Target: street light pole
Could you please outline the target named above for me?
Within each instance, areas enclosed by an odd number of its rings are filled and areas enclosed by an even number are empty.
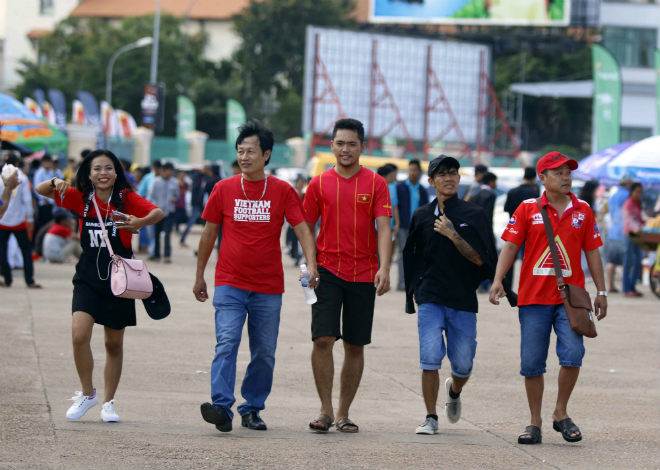
[[[153,37],[143,37],[132,43],[122,47],[112,54],[108,63],[106,74],[106,85],[105,100],[111,107],[112,85],[112,73],[115,62],[119,55],[127,51],[153,44]]]
[[[156,8],[154,20],[153,43],[151,62],[150,73],[150,82],[152,85],[156,85],[157,75],[158,56],[159,50],[159,40],[160,20],[161,0],[156,0]]]

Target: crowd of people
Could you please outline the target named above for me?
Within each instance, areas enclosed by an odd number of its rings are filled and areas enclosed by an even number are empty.
[[[530,423],[518,437],[518,444],[542,443],[542,400],[550,335],[554,328],[560,367],[556,404],[552,414],[553,427],[568,443],[582,440],[582,432],[568,415],[568,404],[586,354],[582,336],[572,331],[556,283],[541,212],[547,210],[560,255],[565,282],[584,287],[586,270],[596,287],[594,314],[599,321],[607,315],[607,292],[615,292],[614,268],[622,264],[623,293],[630,298],[642,295],[634,288],[640,277],[641,255],[634,238],[643,226],[642,185],[624,180],[603,206],[597,205],[594,184],[585,185],[579,199],[572,191],[572,172],[579,164],[556,151],[544,155],[534,168],[525,168],[521,185],[509,190],[504,209],[511,217],[503,234],[492,229],[498,177],[482,165],[475,166],[475,183],[459,198],[460,161],[442,154],[429,163],[425,186],[420,161],[410,160],[407,178],[397,182],[397,166],[386,165],[373,172],[359,164],[365,145],[364,125],[355,119],[343,118],[334,123],[331,145],[337,164],[309,181],[300,175],[292,185],[266,172],[274,144],[273,132],[254,120],[240,127],[231,177],[221,178],[220,167],[209,165],[185,175],[170,162],[154,161],[151,169],[132,166],[103,149],[86,152],[78,165],[72,160],[62,173],[46,155],[32,176],[14,155],[5,161],[23,170],[0,180],[0,262],[6,288],[13,283],[7,256],[8,237],[13,234],[23,255],[25,284],[35,288],[32,254],[36,231],[43,230],[42,255],[52,262],[65,262],[72,257],[79,258],[73,279],[72,328],[74,359],[82,388],[65,416],[77,420],[100,401],[92,380],[93,360],[90,344],[94,323],[104,326],[106,357],[101,418],[108,423],[119,420],[114,400],[122,369],[125,326],[135,326],[135,300],[113,296],[105,268],[111,263],[108,245],[123,258],[132,258],[132,234],[139,234],[139,249],[153,261],[172,262],[171,230],[178,231],[179,247],[187,247],[186,238],[201,216],[204,224],[196,253],[197,267],[192,289],[196,301],[212,300],[215,316],[216,346],[211,368],[211,401],[201,404],[201,417],[224,433],[232,430],[237,355],[246,321],[251,355],[240,390],[244,400],[237,408],[243,426],[256,431],[268,429],[260,414],[271,391],[284,284],[280,238],[286,222],[290,254],[297,265],[304,258],[317,299],[310,309],[311,370],[320,402],[319,414],[307,424],[311,431],[357,433],[360,429],[349,413],[359,387],[365,361],[364,349],[371,341],[375,299],[390,290],[390,263],[397,258],[397,290],[405,292],[405,312],[417,313],[422,394],[427,413],[416,434],[438,433],[439,370],[446,355],[451,369],[444,383],[444,413],[450,424],[461,420],[462,393],[470,377],[477,348],[478,289],[488,289],[490,302],[497,305],[503,297],[518,308],[521,333],[520,364],[529,406]],[[338,404],[333,404],[334,346],[341,338],[343,351]],[[598,224],[608,212],[610,221],[606,239],[607,282],[599,248],[603,245]],[[208,286],[203,274],[216,244],[219,249],[212,286]],[[517,259],[522,259],[518,294],[512,291],[511,267]],[[114,210],[125,214],[126,221],[116,225]],[[498,254],[495,237],[501,237],[505,243]],[[188,191],[191,211],[186,212]]]

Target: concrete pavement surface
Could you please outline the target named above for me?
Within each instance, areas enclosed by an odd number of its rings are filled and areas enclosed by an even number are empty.
[[[210,365],[215,347],[212,302],[198,303],[191,294],[196,261],[190,249],[174,246],[173,264],[149,263],[149,268],[164,282],[174,310],[166,320],[152,321],[138,304],[138,326],[126,330],[123,376],[115,399],[120,423],[101,423],[99,405],[77,421],[68,421],[64,416],[75,390],[81,389],[72,358],[70,311],[74,265],[36,264],[36,279],[45,286],[40,290],[27,290],[18,270],[12,288],[0,288],[0,468],[5,469],[174,469],[178,468],[359,469],[501,468],[568,469],[656,469],[660,467],[660,302],[643,286],[644,298],[626,300],[620,293],[609,296],[609,316],[598,325],[599,337],[586,341],[587,352],[580,378],[569,405],[569,413],[583,431],[583,441],[569,445],[552,428],[551,414],[554,405],[558,367],[553,342],[550,349],[543,409],[543,445],[518,446],[517,437],[529,420],[523,382],[519,372],[519,327],[515,308],[489,305],[486,294],[479,294],[478,345],[473,375],[463,392],[463,418],[456,424],[449,424],[441,413],[438,435],[415,435],[415,427],[424,420],[425,412],[420,386],[416,316],[404,314],[404,294],[393,290],[377,299],[372,344],[367,347],[363,380],[351,410],[351,418],[361,426],[359,434],[314,434],[307,429],[308,422],[318,415],[319,404],[310,367],[310,313],[289,258],[284,256],[286,281],[273,390],[261,415],[268,425],[268,431],[253,431],[240,427],[240,416],[234,418],[232,433],[221,433],[200,418],[199,405],[210,400]],[[96,325],[92,342],[96,364],[94,376],[100,402],[103,398],[104,330]],[[240,383],[250,356],[245,335],[239,351],[236,394],[240,404]],[[339,370],[343,355],[340,341],[335,348],[335,407],[337,399]],[[206,274],[207,284],[213,284],[214,253]],[[446,358],[440,373],[442,385],[450,369]],[[441,385],[439,412],[443,412],[444,395]],[[189,238],[192,247],[199,237],[199,231]],[[396,281],[396,267],[392,268],[392,282]]]

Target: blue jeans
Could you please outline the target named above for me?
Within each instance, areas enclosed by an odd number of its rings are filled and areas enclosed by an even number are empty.
[[[476,337],[476,313],[456,310],[442,305],[431,303],[424,303],[419,305],[418,312],[418,328],[420,347],[420,369],[425,370],[437,370],[441,368],[441,363],[446,353],[450,361],[452,374],[457,377],[469,377],[471,373],[477,344]],[[443,336],[443,330],[446,337],[446,348]]]
[[[148,227],[142,227],[139,231],[139,247],[142,248],[146,248],[150,247],[151,244],[149,234]]]
[[[642,264],[642,251],[641,247],[632,241],[630,237],[626,236],[625,241],[623,260],[622,286],[623,292],[631,292],[635,290],[635,285],[637,281],[641,276]]]
[[[160,248],[161,244],[161,232],[164,233],[163,241],[164,245],[164,251],[163,256],[166,258],[170,258],[171,254],[171,233],[175,218],[175,213],[169,213],[162,220],[155,224],[154,251],[152,255],[160,259],[161,252]]]
[[[282,294],[263,294],[224,285],[215,287],[213,303],[216,310],[215,317],[216,335],[217,343],[211,369],[211,395],[213,404],[223,406],[233,418],[232,406],[235,402],[234,389],[236,377],[236,360],[246,316],[248,320],[248,332],[251,358],[242,383],[241,394],[245,400],[237,409],[240,415],[263,410],[265,406],[265,401],[271,390],[282,300]]]
[[[521,347],[520,351],[521,363],[521,369],[520,374],[524,376],[537,376],[545,373],[551,331],[553,327],[557,336],[556,351],[561,366],[574,367],[581,367],[585,351],[583,344],[583,337],[571,329],[563,304],[555,305],[525,305],[519,307],[519,318],[521,329]]]
[[[191,209],[191,214],[188,220],[185,228],[183,232],[181,233],[180,242],[184,243],[188,233],[190,229],[196,222],[200,216],[202,212],[202,207],[192,206]]]

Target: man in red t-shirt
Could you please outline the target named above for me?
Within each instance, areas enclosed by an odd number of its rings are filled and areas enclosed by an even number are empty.
[[[295,190],[286,182],[265,174],[264,168],[270,159],[274,141],[272,132],[252,120],[241,127],[236,141],[237,157],[242,173],[216,183],[201,215],[206,221],[199,244],[197,269],[193,292],[197,300],[203,302],[209,298],[203,273],[221,227],[223,233],[215,271],[214,307],[217,344],[211,368],[211,387],[212,403],[204,403],[201,407],[202,418],[223,432],[231,431],[232,425],[237,355],[244,323],[247,316],[251,358],[240,391],[245,401],[236,409],[242,417],[242,426],[255,430],[266,430],[266,425],[259,415],[271,390],[284,282],[280,238],[285,217],[292,226],[302,246],[311,276],[309,286],[316,287],[319,279],[316,266],[313,234],[304,220],[302,204]]]
[[[69,213],[58,208],[60,210],[54,210],[53,224],[48,230],[44,237],[43,244],[43,255],[46,260],[50,262],[61,263],[66,262],[67,258],[72,255],[79,259],[82,253],[82,248],[80,244],[80,238],[74,233],[75,225],[72,218]]]
[[[525,378],[525,385],[532,422],[517,439],[519,444],[536,444],[541,442],[541,412],[547,356],[552,327],[557,335],[557,352],[560,366],[557,401],[552,417],[554,429],[568,442],[576,442],[582,439],[582,433],[567,414],[568,401],[577,381],[585,350],[582,336],[571,330],[558,288],[542,216],[536,199],[527,199],[518,206],[502,236],[506,243],[499,258],[490,294],[490,303],[499,304],[499,299],[505,295],[502,281],[513,262],[520,245],[525,244],[518,296],[519,316],[521,327],[521,373]],[[547,209],[557,247],[561,269],[565,282],[584,288],[585,280],[581,265],[581,252],[584,251],[597,291],[594,308],[597,319],[601,320],[607,313],[607,295],[599,249],[602,244],[595,218],[588,204],[580,200],[570,191],[572,182],[571,171],[577,169],[578,163],[555,151],[544,155],[537,164],[537,173],[545,189],[539,203]]]
[[[304,200],[305,217],[311,228],[321,216],[321,226],[317,241],[317,259],[321,281],[316,293],[318,300],[312,307],[312,367],[318,393],[321,400],[321,415],[308,425],[313,431],[326,432],[335,420],[338,431],[358,433],[358,426],[348,418],[349,408],[357,391],[364,365],[363,349],[371,340],[375,295],[381,295],[389,290],[389,276],[391,249],[391,236],[390,219],[392,213],[388,188],[384,178],[361,166],[358,159],[365,148],[363,124],[355,119],[339,119],[333,129],[331,147],[337,162],[336,166],[315,177],[309,184]],[[332,404],[332,389],[334,372],[333,349],[335,341],[342,337],[345,352],[341,378],[339,406],[335,417]]]

